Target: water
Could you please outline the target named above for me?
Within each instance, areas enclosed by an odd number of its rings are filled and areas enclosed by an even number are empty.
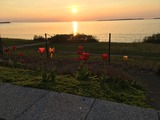
[[[100,41],[108,41],[108,34],[111,33],[112,35],[112,41],[115,42],[140,42],[146,36],[154,34],[159,32],[160,34],[160,20],[154,19],[149,19],[147,20],[134,20],[114,21],[98,21],[78,22],[23,22],[7,24],[0,24],[0,33],[1,37],[14,38],[33,39],[34,34],[35,35],[39,35],[44,36],[45,33],[52,35],[58,34],[62,34],[81,33],[93,35]]]

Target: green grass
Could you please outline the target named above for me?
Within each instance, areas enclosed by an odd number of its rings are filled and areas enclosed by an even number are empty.
[[[37,43],[37,41],[29,40],[20,39],[12,38],[1,38],[4,43],[8,46],[14,46],[18,45],[27,44]]]
[[[160,50],[159,52],[160,47],[159,45],[146,43],[112,43],[111,46],[111,55],[125,55],[138,56],[155,57],[160,57]],[[108,44],[106,43],[75,43],[53,43],[48,45],[51,47],[55,47],[56,51],[59,52],[63,51],[64,52],[78,52],[77,47],[80,45],[84,46],[84,51],[88,52],[92,54],[101,54],[107,52],[108,54]],[[29,47],[30,51],[35,48],[36,49],[38,49],[39,46],[35,46],[33,47]],[[45,45],[44,46],[45,48]]]
[[[129,58],[130,59],[126,62],[131,65],[135,65],[145,67],[149,67],[157,70],[160,65],[160,53],[159,48],[160,50],[160,45],[145,43],[112,43],[111,46],[111,63],[124,63],[123,59],[123,55],[127,55]],[[101,54],[106,53],[108,53],[108,43],[54,43],[50,44],[49,42],[49,46],[51,47],[55,47],[56,50],[54,56],[55,59],[75,59],[79,57],[80,56],[76,53],[78,52],[77,47],[81,45],[84,46],[84,51],[90,53],[90,57],[89,61],[98,61],[102,62],[101,55]],[[45,45],[39,45],[37,46],[29,47],[18,49],[17,48],[17,52],[22,52],[26,55],[33,56],[39,56],[38,49],[38,47],[45,47]],[[42,55],[45,57],[46,55],[47,54]]]
[[[150,57],[160,57],[160,53],[159,48],[160,50],[160,45],[156,44],[144,43],[111,43],[111,54],[125,55],[134,55]],[[84,46],[84,50],[87,52],[95,54],[101,54],[107,52],[108,52],[108,43],[102,42],[98,42],[100,43],[49,43],[49,46],[54,47],[55,47],[57,51],[60,51],[77,52],[77,47],[80,45]],[[3,41],[9,46],[14,45],[25,44],[37,42],[37,41],[30,40],[18,39],[2,38]],[[36,48],[40,46],[36,46],[35,47],[31,47],[28,49],[32,48]]]
[[[96,98],[107,100],[109,100],[132,105],[144,107],[151,107],[148,103],[146,91],[137,85],[131,84],[124,87],[124,84],[115,84],[115,81],[105,81],[103,88],[100,83],[100,78],[92,78],[91,80],[87,81],[78,81],[75,76],[67,75],[57,75],[55,82],[49,81],[51,82],[43,82],[41,77],[40,72],[26,69],[3,67],[0,66],[0,78],[1,82],[7,82],[18,85],[32,87],[43,89],[51,90],[59,92],[74,94],[82,96],[84,96]],[[110,90],[111,92],[106,91],[106,88]]]
[[[160,45],[156,44],[144,43],[111,43],[111,63],[124,63],[123,59],[123,55],[127,55],[129,58],[128,62],[127,60],[127,64],[129,64],[135,66],[135,65],[140,67],[149,68],[156,70],[160,68],[160,53],[159,48],[160,50]],[[108,53],[108,43],[102,42],[98,42],[100,43],[49,43],[48,46],[51,47],[55,47],[56,51],[54,55],[54,59],[76,59],[80,56],[76,53],[78,52],[77,47],[81,45],[82,46],[84,46],[84,51],[90,53],[90,57],[89,61],[91,61],[98,62],[96,61],[102,62],[101,55],[101,54],[106,53]],[[44,45],[39,45],[31,47],[20,48],[15,52],[23,52],[24,55],[31,56],[40,56],[38,52],[37,52],[39,47],[45,47],[45,43]],[[9,45],[14,45],[23,44],[34,43],[35,41],[24,40],[16,39],[2,39]],[[46,56],[46,52],[43,56],[45,57]]]

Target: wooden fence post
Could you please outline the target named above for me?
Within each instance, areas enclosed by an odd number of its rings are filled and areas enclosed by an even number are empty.
[[[109,41],[108,48],[109,46],[108,51],[109,56],[108,61],[110,64],[110,57],[111,53],[110,55],[111,51],[111,48],[110,50],[111,46],[111,33],[109,33]]]
[[[1,36],[0,37],[0,54],[3,54],[3,46]]]
[[[47,34],[45,32],[45,37],[46,47],[47,59],[49,58],[48,47],[48,41]]]

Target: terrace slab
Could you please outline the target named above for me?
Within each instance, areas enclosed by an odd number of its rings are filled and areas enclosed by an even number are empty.
[[[42,99],[25,112],[16,120],[84,120],[87,114],[88,113],[90,108],[94,102],[95,99],[84,97],[73,95],[66,94],[62,93],[50,92],[46,97]]]
[[[1,84],[0,89],[0,118],[2,118],[8,120],[12,120],[19,116],[20,115],[26,110],[30,107],[36,102],[43,97],[49,92],[47,91],[31,88],[21,87],[14,85],[9,84],[5,84],[2,86]]]
[[[10,87],[13,87],[13,85],[6,83],[0,83],[0,91],[3,91],[1,90],[6,89]]]
[[[0,120],[55,120],[160,120],[160,113],[157,111],[153,109],[147,109],[128,105],[124,104],[118,103],[102,100],[91,98],[61,93],[50,91],[31,88],[21,87],[14,85],[4,83],[0,83]]]
[[[153,109],[148,109],[132,106],[118,103],[106,101],[100,100],[96,100],[96,101],[88,115],[86,120],[159,120],[157,111]]]

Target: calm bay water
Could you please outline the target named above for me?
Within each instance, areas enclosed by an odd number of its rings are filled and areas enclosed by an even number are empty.
[[[60,34],[83,33],[93,35],[101,41],[108,41],[108,34],[111,33],[112,35],[112,41],[115,42],[137,42],[142,41],[142,39],[146,36],[151,35],[156,33],[160,33],[160,20],[155,19],[150,19],[146,20],[134,20],[114,21],[98,21],[78,22],[23,22],[7,24],[0,24],[0,33],[1,37],[13,38],[17,38],[32,39],[34,35],[39,35],[44,36],[45,32],[46,33],[51,35]]]

